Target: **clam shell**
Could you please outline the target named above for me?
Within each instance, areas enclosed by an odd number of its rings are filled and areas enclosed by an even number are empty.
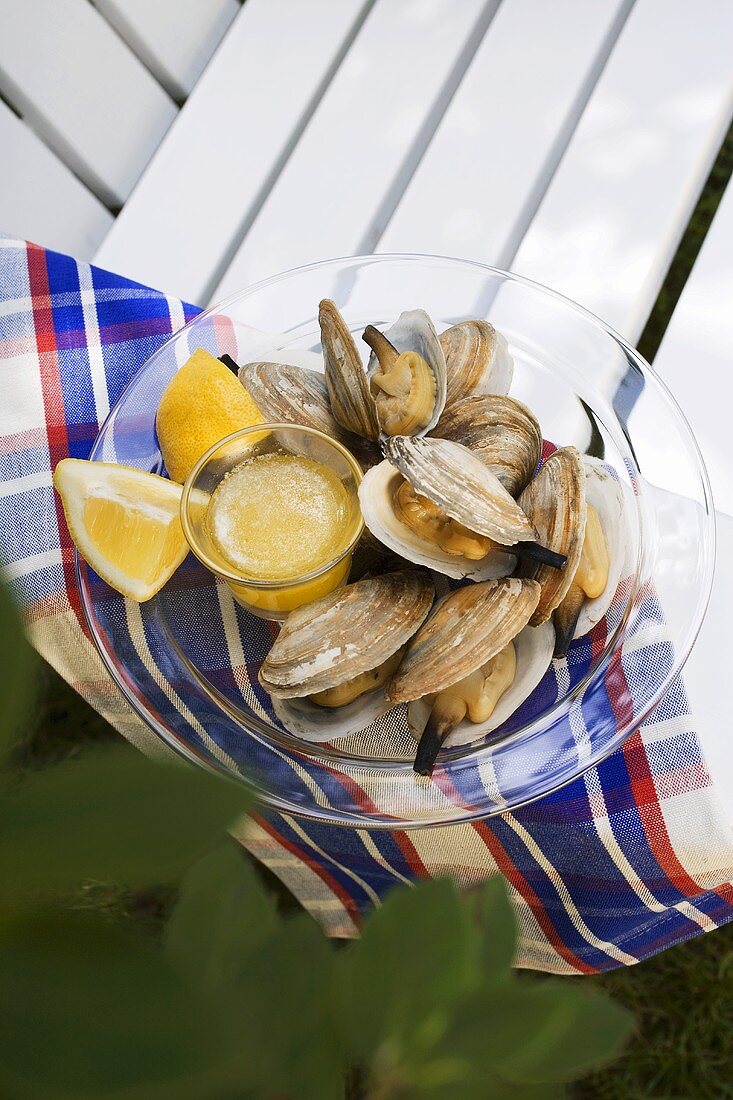
[[[464,719],[447,737],[444,744],[448,746],[464,745],[480,739],[499,727],[514,713],[539,685],[552,660],[555,643],[555,628],[550,620],[538,627],[526,627],[514,638],[517,666],[514,682],[500,698],[493,713],[485,723],[473,723]],[[407,717],[410,730],[416,741],[420,738],[431,712],[431,706],[426,699],[422,698],[409,703]]]
[[[583,461],[586,477],[586,502],[597,511],[606,541],[609,555],[609,576],[604,592],[595,599],[584,601],[573,637],[578,638],[588,633],[608,612],[625,571],[631,565],[627,563],[631,541],[624,487],[599,460],[584,456]]]
[[[427,620],[412,638],[399,669],[388,684],[387,695],[392,704],[411,701],[454,684],[484,664],[494,656],[526,626],[539,600],[540,586],[534,581],[511,577],[461,587],[440,600]]]
[[[538,606],[530,621],[531,625],[536,626],[546,621],[567,593],[578,566],[583,544],[586,523],[585,470],[580,454],[575,447],[565,447],[552,454],[520,496],[519,503],[536,528],[542,545],[567,556],[567,564],[563,570],[526,561],[522,565],[522,573],[534,578],[541,584],[541,594]]]
[[[375,408],[363,362],[350,331],[335,304],[331,300],[325,299],[319,304],[319,320],[323,352],[326,384],[333,416],[340,425],[355,434],[376,441],[380,433]]]
[[[531,521],[488,467],[466,447],[452,441],[438,438],[412,438],[401,436],[387,440],[385,444],[386,457],[412,485],[416,492],[430,499],[448,515],[474,532],[485,535],[503,546],[536,539],[536,531]]]
[[[401,472],[385,460],[366,474],[359,488],[359,496],[363,518],[372,535],[396,554],[418,565],[422,565],[453,578],[469,578],[480,581],[509,575],[516,566],[516,556],[502,550],[491,550],[483,559],[475,560],[448,553],[435,544],[421,537],[401,520],[395,512],[393,504],[394,495],[403,479]]]
[[[435,436],[451,440],[467,447],[493,472],[511,495],[516,498],[530,481],[538,466],[542,448],[542,433],[538,421],[529,409],[519,401],[504,395],[484,394],[465,398],[447,406],[433,432]]]
[[[332,414],[324,374],[286,364],[271,362],[253,362],[240,367],[239,378],[253,399],[266,420],[304,425],[319,430],[347,445],[356,438],[342,428]]]
[[[404,571],[362,580],[339,589],[313,603],[297,609],[288,617],[260,670],[259,681],[270,695],[285,698],[301,697],[329,689],[379,666],[408,640],[426,617],[434,598],[434,588],[429,575],[415,571]]]
[[[306,741],[317,743],[323,743],[360,732],[393,707],[386,697],[384,684],[378,689],[366,693],[345,706],[337,708],[328,708],[320,706],[307,697],[284,699],[272,696],[272,704],[276,715],[284,727],[291,733]]]
[[[505,337],[486,321],[477,319],[461,322],[445,330],[439,338],[445,356],[447,371],[447,406],[471,394],[507,394],[511,386],[514,366]]]
[[[445,406],[447,381],[445,356],[434,326],[428,314],[422,308],[403,312],[389,328],[383,333],[398,352],[413,351],[421,355],[433,372],[436,385],[435,407],[429,422],[418,434],[425,435],[435,427]],[[369,359],[367,370],[369,378],[380,369],[376,355],[372,352]]]

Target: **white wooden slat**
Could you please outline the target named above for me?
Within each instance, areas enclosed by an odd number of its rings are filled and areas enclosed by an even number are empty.
[[[731,410],[733,406],[733,184],[729,184],[655,358],[654,366],[679,402],[697,438],[710,476],[716,508],[733,517],[733,452],[731,448]]]
[[[175,104],[101,16],[86,0],[3,0],[0,40],[0,91],[65,163],[109,206],[121,205],[176,114]]]
[[[638,338],[733,112],[733,6],[726,0],[637,0],[543,201],[511,265],[514,270],[548,284],[586,306],[632,340]]]
[[[0,230],[19,238],[30,240],[56,250],[68,252],[83,260],[89,260],[111,225],[113,217],[99,201],[10,109],[0,100],[0,146],[3,150],[3,166],[0,172]]]
[[[240,7],[238,0],[92,0],[95,6],[174,99],[182,100],[189,94]]]
[[[364,242],[380,212],[395,191],[399,194],[464,70],[467,50],[474,49],[499,0],[377,0],[340,68],[212,298],[217,300],[267,275],[326,257],[356,253],[367,250]]]
[[[195,302],[205,301],[241,236],[241,230],[261,202],[303,126],[358,24],[365,0],[316,0],[295,4],[290,0],[247,0],[98,253],[97,263]]]
[[[503,267],[510,261],[590,93],[630,5],[630,0],[553,0],[504,0],[442,121],[427,152],[378,244],[378,252],[421,252],[469,258]]]
[[[733,658],[730,629],[731,613],[733,606],[733,572],[730,567],[733,556],[733,518],[718,512],[717,519],[717,565],[710,604],[699,635],[683,671],[683,676],[693,718],[693,726],[697,733],[709,771],[721,800],[729,822],[733,824],[733,742],[729,688]]]

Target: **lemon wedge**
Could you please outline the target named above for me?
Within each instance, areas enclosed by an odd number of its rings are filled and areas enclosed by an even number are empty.
[[[138,602],[147,601],[162,587],[185,558],[188,550],[179,519],[181,487],[162,477],[123,465],[64,458],[57,466],[53,475],[53,483],[61,498],[71,536],[80,553],[94,570],[115,590]]]
[[[159,444],[168,473],[173,480],[182,483],[198,460],[210,447],[229,434],[262,422],[263,418],[251,397],[233,373],[215,357],[203,349],[198,349],[180,369],[165,389],[157,411],[156,426]]]

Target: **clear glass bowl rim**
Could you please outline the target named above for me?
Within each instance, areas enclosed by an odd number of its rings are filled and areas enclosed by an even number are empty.
[[[207,307],[174,333],[146,360],[124,388],[99,430],[98,439],[143,370],[183,333],[208,317],[223,313],[235,303],[240,303],[260,291],[305,273],[345,265],[367,265],[385,262],[444,264],[476,269],[485,274],[514,283],[554,300],[599,330],[619,346],[633,363],[647,385],[653,387],[684,430],[701,490],[706,527],[705,568],[694,615],[690,620],[684,646],[675,645],[675,662],[635,718],[633,725],[619,734],[605,750],[591,755],[574,774],[526,798],[512,803],[512,809],[517,809],[568,785],[610,756],[652,712],[682,670],[701,628],[710,599],[715,563],[715,517],[711,486],[701,451],[688,420],[674,396],[654,369],[625,338],[591,311],[559,292],[524,276],[477,261],[425,253],[380,253],[330,258],[295,267],[260,280]],[[485,819],[507,811],[506,807],[469,809],[458,815],[414,820],[377,818],[368,820],[347,815],[336,816],[319,806],[311,811],[263,790],[244,775],[233,776],[202,757],[146,709],[109,657],[84,597],[82,603],[87,624],[106,668],[135,712],[175,753],[213,773],[250,788],[261,802],[275,810],[346,828],[394,829],[431,828]],[[309,743],[307,755],[314,762],[326,766],[334,760],[330,753],[314,751],[320,747]],[[380,770],[380,761],[349,758],[349,766]],[[602,661],[572,694],[603,673],[606,661]],[[75,551],[77,581],[83,593],[83,563]],[[551,708],[551,713],[570,700],[570,694]],[[409,763],[394,771],[411,770]]]

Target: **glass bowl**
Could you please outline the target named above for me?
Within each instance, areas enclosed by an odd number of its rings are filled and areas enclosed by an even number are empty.
[[[600,458],[621,482],[628,519],[627,570],[610,613],[588,636],[572,644],[567,660],[555,661],[530,699],[489,740],[443,750],[432,780],[416,777],[412,769],[414,746],[400,708],[355,738],[325,745],[300,741],[282,729],[257,678],[257,670],[277,631],[277,625],[249,614],[192,554],[156,598],[139,606],[114,593],[79,559],[76,568],[89,626],[109,671],[135,710],[166,744],[191,761],[244,782],[269,807],[327,822],[360,827],[417,827],[476,819],[511,809],[558,789],[618,748],[674,684],[701,626],[711,586],[714,557],[714,524],[709,484],[697,445],[677,404],[651,369],[626,342],[588,312],[539,284],[476,263],[435,257],[383,255],[327,261],[267,279],[201,314],[164,344],[136,375],[104,423],[90,457],[164,472],[155,432],[155,411],[168,380],[198,346],[241,363],[266,358],[311,366],[319,349],[318,302],[325,296],[335,300],[357,340],[366,324],[387,325],[404,309],[421,306],[440,328],[470,317],[486,317],[507,337],[516,367],[511,394],[528,404],[540,420],[545,439]]]

